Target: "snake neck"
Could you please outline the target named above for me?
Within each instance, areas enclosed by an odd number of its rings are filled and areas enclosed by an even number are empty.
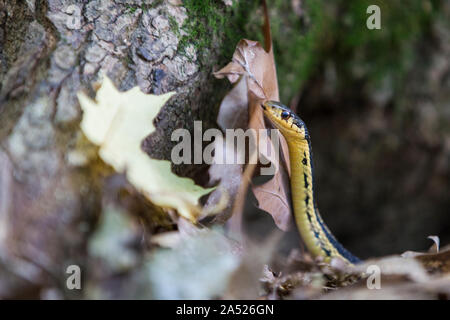
[[[302,238],[309,252],[314,256],[322,256],[328,263],[333,257],[338,257],[351,264],[359,262],[359,259],[353,255],[341,245],[330,231],[323,221],[316,206],[314,191],[313,166],[311,144],[309,139],[298,139],[288,142],[289,151],[291,162],[291,185],[293,202],[295,219]]]

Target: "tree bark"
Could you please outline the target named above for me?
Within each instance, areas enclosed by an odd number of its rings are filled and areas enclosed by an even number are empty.
[[[76,95],[81,89],[94,96],[93,84],[104,75],[109,76],[120,90],[127,90],[137,85],[143,92],[159,94],[175,90],[177,94],[162,111],[156,121],[157,131],[145,141],[144,148],[153,158],[168,159],[171,149],[170,136],[173,129],[182,127],[192,129],[194,120],[203,120],[203,126],[213,126],[222,89],[218,88],[211,75],[215,61],[213,52],[197,52],[195,46],[188,44],[183,52],[178,51],[182,35],[181,27],[188,17],[185,8],[160,1],[78,0],[18,1],[0,0],[0,226],[0,297],[35,297],[43,292],[39,288],[61,287],[65,268],[72,263],[83,264],[86,250],[86,240],[94,225],[101,205],[101,181],[93,170],[74,165],[73,151],[82,138],[79,126],[81,111]],[[174,170],[184,175],[191,176],[196,175],[190,166]]]

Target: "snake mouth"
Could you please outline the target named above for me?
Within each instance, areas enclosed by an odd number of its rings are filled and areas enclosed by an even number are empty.
[[[288,107],[284,105],[279,102],[270,100],[267,100],[262,103],[261,102],[261,107],[266,111],[271,111],[275,113],[285,111],[290,113],[291,111]]]
[[[277,114],[283,111],[287,111],[288,109],[280,103],[275,101],[274,101],[267,100],[262,103],[261,102],[261,107],[262,107],[266,116],[269,116],[269,118],[275,118],[276,120],[276,114]]]

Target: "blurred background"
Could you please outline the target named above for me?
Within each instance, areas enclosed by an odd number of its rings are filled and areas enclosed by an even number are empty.
[[[432,243],[426,236],[439,235],[442,245],[450,243],[450,5],[447,1],[333,1],[282,0],[269,3],[279,84],[282,101],[296,111],[308,126],[312,138],[318,206],[324,219],[340,241],[358,256],[365,258],[402,252],[408,250],[426,250]],[[366,29],[367,7],[374,4],[381,8],[381,30]]]

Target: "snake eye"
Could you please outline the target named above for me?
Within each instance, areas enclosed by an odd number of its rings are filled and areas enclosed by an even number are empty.
[[[289,118],[290,114],[288,111],[282,111],[281,116],[282,119],[286,119]]]

